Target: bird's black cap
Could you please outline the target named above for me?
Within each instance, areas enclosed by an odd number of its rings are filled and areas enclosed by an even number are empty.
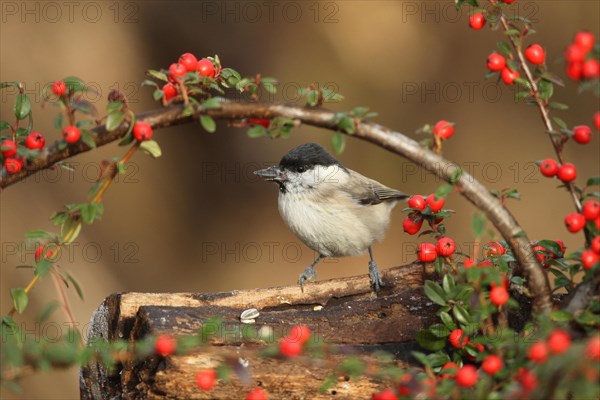
[[[315,143],[307,143],[291,149],[280,161],[279,165],[282,169],[295,170],[299,167],[303,167],[307,170],[312,168],[317,165],[326,166],[336,165],[345,169],[341,163],[337,160],[321,146]]]

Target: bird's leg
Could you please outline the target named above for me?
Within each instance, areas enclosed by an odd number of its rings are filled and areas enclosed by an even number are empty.
[[[317,263],[323,258],[325,258],[321,255],[319,255],[313,262],[310,266],[306,268],[304,272],[301,274],[298,282],[301,287],[302,292],[303,290],[303,285],[305,281],[313,280],[316,276],[316,271],[314,268]]]
[[[373,256],[372,246],[369,246],[369,253],[370,257],[369,268],[369,273],[371,286],[377,293],[382,285],[380,274]]]

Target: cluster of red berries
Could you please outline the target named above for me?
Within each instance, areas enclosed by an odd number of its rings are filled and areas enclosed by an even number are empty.
[[[304,347],[309,340],[311,335],[311,331],[309,327],[305,325],[294,325],[290,330],[289,334],[281,339],[279,343],[279,352],[282,356],[287,357],[294,357],[299,356],[302,352]]]
[[[9,174],[14,174],[20,172],[23,166],[23,158],[18,155],[18,145],[23,144],[28,150],[39,150],[43,148],[45,144],[45,138],[40,132],[32,132],[20,143],[16,142],[10,139],[6,139],[0,143],[0,151],[4,158],[4,167]]]
[[[162,92],[163,90],[165,100],[168,101],[177,96],[179,89],[179,84],[187,73],[196,73],[202,77],[216,78],[220,72],[220,67],[216,66],[211,60],[207,58],[197,59],[196,56],[190,53],[184,53],[179,58],[177,63],[172,63],[168,70],[168,76],[169,82],[162,86]]]
[[[550,261],[563,257],[565,253],[566,249],[563,240],[556,240],[555,242],[559,245],[560,249],[560,253],[558,254],[547,249],[540,245],[534,243],[532,248],[536,256],[542,265],[547,268],[551,266]]]
[[[544,363],[547,361],[549,354],[561,354],[568,350],[571,344],[571,339],[569,334],[565,331],[561,329],[554,329],[548,337],[546,341],[537,342],[529,347],[527,355],[528,359],[535,363],[540,364]]]
[[[566,49],[564,53],[565,62],[567,62],[566,71],[567,76],[573,80],[577,81],[594,79],[600,77],[600,62],[591,56],[590,53],[594,46],[595,38],[591,32],[581,31],[576,33],[573,41]]]
[[[493,72],[499,72],[502,80],[506,85],[512,85],[515,79],[520,78],[520,75],[518,71],[510,69],[510,68],[507,64],[505,57],[500,54],[496,53],[491,53],[488,57],[486,61],[486,65],[489,70]]]
[[[572,213],[566,216],[564,222],[567,229],[572,233],[576,233],[582,230],[585,226],[587,222],[593,221],[597,229],[600,229],[600,202],[597,200],[590,200],[583,204],[582,213]],[[600,261],[600,235],[593,238],[589,248],[582,252],[581,257],[582,264],[585,269],[589,269],[594,265]]]
[[[420,195],[414,195],[409,198],[408,203],[408,207],[412,209],[408,216],[403,220],[403,228],[405,232],[411,235],[417,234],[420,230],[423,224],[426,219],[433,225],[440,223],[443,219],[434,215],[443,209],[445,202],[445,198],[436,199],[434,193],[425,198]]]

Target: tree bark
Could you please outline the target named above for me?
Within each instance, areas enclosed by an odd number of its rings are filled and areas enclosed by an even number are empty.
[[[297,285],[283,287],[237,291],[213,294],[183,293],[173,294],[122,293],[109,296],[95,312],[87,340],[126,338],[133,342],[149,334],[189,335],[198,332],[203,325],[205,330],[219,333],[201,348],[189,354],[165,357],[153,356],[142,362],[121,365],[113,372],[108,371],[98,362],[82,368],[80,380],[81,399],[139,398],[242,399],[253,387],[260,386],[274,399],[369,398],[371,394],[383,388],[383,384],[367,375],[351,380],[343,375],[324,393],[318,389],[348,355],[356,355],[373,366],[377,361],[375,351],[385,350],[396,355],[395,365],[406,366],[411,350],[419,349],[414,341],[416,333],[435,321],[437,307],[424,296],[422,288],[424,277],[423,266],[418,263],[382,271],[383,289],[376,296],[371,290],[368,275],[307,283],[303,293]],[[259,352],[273,345],[295,324],[306,324],[312,329],[311,344],[325,344],[331,354],[323,358],[301,357],[288,360],[261,357]],[[195,375],[200,369],[217,367],[222,361],[236,366],[237,374],[227,383],[219,382],[211,392],[200,391],[195,384]],[[255,324],[242,324],[239,319],[242,310],[256,307],[260,312]],[[212,317],[220,317],[222,322],[218,324],[209,322]],[[245,369],[238,363],[241,357],[249,366]]]

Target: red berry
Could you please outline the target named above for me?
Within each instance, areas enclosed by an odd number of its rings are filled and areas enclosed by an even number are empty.
[[[61,80],[58,80],[54,82],[53,81],[52,88],[53,93],[59,97],[63,96],[66,93],[67,89],[65,82]]]
[[[508,301],[509,297],[509,296],[508,292],[504,286],[497,286],[493,288],[492,288],[490,292],[490,301],[494,304],[498,306],[502,306],[503,305]]]
[[[423,224],[423,219],[419,218],[417,222],[417,216],[412,217],[408,215],[403,221],[403,227],[404,231],[410,235],[413,235],[419,232]]]
[[[170,65],[169,70],[171,76],[176,79],[185,76],[186,72],[187,72],[186,67],[181,64],[178,63],[174,63]]]
[[[594,124],[597,130],[600,130],[600,111],[599,111],[595,113],[593,118],[594,122]]]
[[[571,63],[567,64],[566,71],[567,76],[573,80],[577,81],[581,79],[582,75],[583,63],[579,62],[575,62],[577,63]]]
[[[215,69],[214,64],[208,59],[204,58],[200,60],[199,60],[197,65],[197,69],[198,73],[202,76],[209,77],[214,77],[215,71]]]
[[[135,139],[139,142],[143,142],[144,141],[149,140],[152,138],[153,132],[152,127],[148,123],[142,122],[136,122],[133,129],[133,135]]]
[[[421,243],[418,247],[418,259],[422,262],[430,262],[436,259],[437,257],[437,253],[435,245],[431,243]]]
[[[537,342],[530,347],[528,351],[528,358],[532,361],[536,363],[543,363],[547,360],[549,351],[547,346],[545,342]]]
[[[303,345],[297,338],[284,337],[280,341],[279,346],[279,350],[280,354],[286,357],[295,357],[301,354]]]
[[[579,62],[583,62],[585,58],[586,52],[582,47],[577,44],[571,44],[566,48],[564,55],[565,60],[569,63]]]
[[[155,344],[155,352],[163,356],[167,356],[174,353],[176,348],[176,340],[169,335],[161,335],[157,337]]]
[[[478,378],[478,374],[477,370],[474,366],[470,365],[466,365],[459,369],[455,379],[459,386],[466,387],[470,387],[474,386],[477,382]]]
[[[422,196],[418,195],[414,195],[409,198],[408,202],[408,206],[415,209],[420,210],[424,210],[426,206],[426,204],[425,200]]]
[[[509,280],[507,275],[503,272],[501,272],[502,279],[500,285],[506,289],[507,291],[509,287]],[[494,282],[492,282],[491,281],[490,286],[492,289],[499,285]]]
[[[582,214],[576,213],[571,213],[565,218],[564,222],[569,232],[574,233],[578,232],[583,229],[586,223],[586,219]]]
[[[248,118],[247,122],[252,125],[261,125],[266,128],[269,128],[270,124],[270,120],[269,119],[255,118]]]
[[[483,28],[487,21],[485,17],[482,13],[475,13],[469,17],[469,25],[472,29],[477,30],[479,30]]]
[[[577,126],[573,128],[573,138],[577,143],[582,144],[586,144],[590,142],[592,137],[592,132],[590,127],[585,125],[580,125],[582,126]]]
[[[15,174],[21,171],[21,170],[23,166],[23,161],[19,158],[7,157],[9,158],[5,158],[4,162],[4,166],[6,170],[9,174]]]
[[[600,336],[594,336],[589,339],[587,344],[585,353],[587,358],[593,361],[600,361]]]
[[[465,347],[469,342],[469,338],[465,335],[463,330],[461,329],[454,329],[450,334],[448,339],[451,345],[456,348],[461,349]]]
[[[171,83],[165,83],[167,84],[163,85],[162,90],[163,91],[165,100],[169,101],[177,95],[177,90],[175,86]]]
[[[210,390],[213,388],[216,381],[216,372],[212,369],[206,369],[198,372],[196,376],[196,383],[199,388],[206,391]]]
[[[447,362],[442,368],[440,377],[443,379],[456,376],[456,374],[459,368],[457,364],[453,362]]]
[[[597,200],[589,200],[584,204],[582,209],[582,213],[586,219],[586,220],[591,221],[599,217],[600,215],[600,202]]]
[[[42,257],[42,253],[44,252],[45,246],[40,245],[36,250],[35,253],[34,258],[36,263],[40,261]],[[46,248],[46,253],[45,251],[44,259],[48,260],[52,259],[54,253],[52,249],[48,248]]]
[[[426,198],[426,202],[427,204],[430,208],[433,213],[435,213],[439,211],[443,208],[445,203],[445,199],[443,197],[437,200],[436,201],[435,196],[436,195],[432,194]]]
[[[450,256],[454,253],[456,249],[456,245],[454,240],[450,238],[446,237],[443,237],[438,240],[436,247],[436,249],[439,255],[446,257]]]
[[[571,339],[569,334],[565,331],[561,329],[554,329],[550,334],[547,340],[547,343],[551,353],[558,354],[562,353],[568,350],[571,343]]]
[[[586,61],[585,61],[582,66],[582,75],[584,79],[594,79],[600,76],[600,63],[598,60],[594,59],[590,59]]]
[[[80,129],[75,126],[70,125],[70,126],[65,127],[62,132],[62,134],[64,141],[70,144],[74,144],[80,140],[81,134]]]
[[[543,48],[538,44],[532,44],[526,48],[525,52],[525,56],[530,63],[537,65],[543,64],[545,60],[545,52]]]
[[[562,254],[559,255],[555,254],[554,255],[555,258],[560,256],[561,257],[565,254],[566,248],[563,241],[561,240],[555,240],[555,242],[559,245]]]
[[[574,43],[581,47],[584,51],[586,53],[592,50],[595,40],[594,36],[591,32],[583,31],[579,31],[581,32],[577,32],[574,38]]]
[[[7,139],[0,144],[1,154],[6,157],[11,157],[17,154],[17,148],[15,142],[11,140]]]
[[[411,389],[414,385],[412,384],[413,378],[413,376],[409,374],[405,374],[401,376],[399,380],[399,384],[397,388],[398,391],[401,396],[405,396],[407,397],[411,395]]]
[[[538,386],[538,381],[536,376],[534,372],[527,370],[524,368],[519,368],[519,369],[515,377],[516,379],[521,385],[525,391],[530,391],[534,389]]]
[[[474,266],[475,265],[475,261],[470,258],[468,258],[463,261],[463,267],[466,268],[470,268]]]
[[[497,72],[502,70],[506,65],[506,59],[501,55],[497,53],[491,53],[486,60],[487,68],[491,71]]]
[[[268,400],[268,396],[266,392],[260,388],[257,387],[248,393],[246,397],[246,400]]]
[[[532,248],[532,249],[540,262],[540,263],[544,263],[550,256],[548,252],[544,247],[537,245]],[[544,266],[546,266],[545,263]]]
[[[253,388],[246,396],[246,400],[269,400],[269,397],[265,391],[260,388]]]
[[[506,251],[502,244],[498,242],[490,242],[485,246],[486,252],[485,251],[486,257],[495,256],[500,256],[506,253]]]
[[[520,75],[518,71],[513,71],[511,70],[507,67],[503,68],[503,69],[501,73],[501,77],[503,81],[506,85],[511,85],[513,84],[515,79],[520,77]]]
[[[398,399],[394,392],[389,389],[386,389],[378,393],[373,394],[371,399],[374,400],[396,400]]]
[[[25,146],[29,149],[33,150],[37,149],[41,149],[43,147],[45,143],[45,139],[43,135],[38,132],[32,132],[26,137],[25,142]]]
[[[490,375],[494,375],[498,372],[503,368],[503,363],[502,359],[498,356],[492,354],[485,357],[483,361],[481,366],[483,371]]]
[[[447,139],[451,137],[454,133],[454,128],[453,124],[449,122],[444,120],[439,120],[435,125],[433,129],[433,134],[443,139]]]
[[[481,262],[477,265],[479,268],[490,267],[494,267],[494,265],[492,261],[488,260],[485,260]]]
[[[504,2],[506,4],[511,4],[517,0],[502,0],[502,2]]]
[[[598,236],[593,239],[591,244],[591,248],[595,253],[600,254],[600,236]]]
[[[549,177],[555,177],[559,169],[558,163],[555,160],[551,159],[546,159],[541,162],[540,167],[540,171],[544,176]]]
[[[586,250],[581,253],[581,259],[584,269],[589,269],[593,266],[600,261],[600,255],[594,251],[590,249]]]
[[[303,344],[304,344],[310,340],[311,331],[309,327],[305,325],[296,325],[291,328],[289,333],[287,337],[291,340],[296,340]]]
[[[562,165],[561,165],[558,170],[557,175],[560,180],[564,182],[570,182],[576,179],[577,174],[576,171],[576,167],[571,163],[566,163]]]
[[[193,54],[189,53],[185,53],[179,57],[178,63],[184,66],[187,72],[192,72],[196,70],[197,65],[198,61],[196,57]]]

